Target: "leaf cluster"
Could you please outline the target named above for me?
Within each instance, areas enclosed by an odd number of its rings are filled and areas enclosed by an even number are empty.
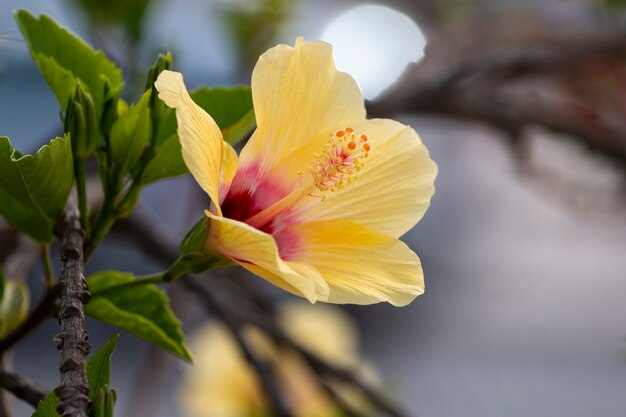
[[[172,54],[160,54],[146,73],[146,86],[142,95],[133,100],[123,96],[125,83],[120,66],[45,15],[35,16],[24,10],[18,10],[15,17],[33,59],[46,83],[58,101],[62,136],[52,139],[32,155],[20,153],[8,137],[0,136],[0,213],[10,224],[45,248],[54,243],[56,226],[62,217],[72,190],[76,191],[85,238],[85,260],[89,258],[116,222],[132,213],[146,185],[188,173],[181,154],[175,115],[159,98],[153,84],[161,71],[173,68]],[[84,311],[88,315],[163,348],[186,361],[193,360],[185,345],[180,323],[170,309],[166,293],[154,284],[157,280],[145,280],[121,271],[106,271],[95,274],[87,280],[93,298]],[[235,145],[246,137],[255,125],[250,88],[201,87],[190,93],[197,104],[213,116],[228,142]],[[92,417],[112,416],[116,393],[109,389],[109,362],[118,338],[117,334],[92,356],[87,366]],[[18,279],[6,280],[0,275],[0,340],[23,321],[28,312],[29,300],[27,287]],[[97,174],[104,198],[100,207],[94,207],[87,198],[87,166],[97,166]],[[58,397],[52,392],[39,404],[34,417],[57,416]],[[180,275],[184,271],[179,268],[168,273]],[[191,254],[180,258],[189,263]],[[202,259],[205,263],[219,260]]]

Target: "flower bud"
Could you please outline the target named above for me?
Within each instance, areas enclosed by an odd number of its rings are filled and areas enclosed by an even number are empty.
[[[152,67],[150,67],[146,83],[145,91],[152,89],[150,100],[151,117],[155,126],[164,118],[166,109],[165,110],[165,105],[158,97],[158,91],[154,88],[154,84],[160,73],[164,70],[170,70],[172,66],[172,57],[169,51],[166,55],[160,53]]]
[[[78,160],[84,160],[89,156],[94,153],[97,145],[99,131],[98,132],[95,108],[93,100],[90,94],[83,89],[80,84],[77,84],[74,93],[70,98],[66,110],[64,128],[65,133],[69,133],[71,141],[74,158]]]
[[[2,295],[0,299],[0,339],[14,331],[18,326],[24,322],[28,314],[30,303],[30,293],[28,288],[22,281],[16,280],[7,280],[2,282]]]

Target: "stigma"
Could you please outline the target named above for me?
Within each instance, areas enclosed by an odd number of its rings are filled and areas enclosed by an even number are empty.
[[[322,194],[322,200],[325,200],[327,192],[334,192],[343,189],[355,180],[358,172],[363,168],[365,158],[369,156],[370,148],[367,136],[361,134],[357,134],[350,126],[346,128],[330,133],[330,139],[325,146],[322,152],[316,155],[313,160],[309,169],[316,187]]]

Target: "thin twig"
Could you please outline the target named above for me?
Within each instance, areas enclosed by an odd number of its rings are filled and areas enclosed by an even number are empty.
[[[28,403],[34,407],[38,406],[39,402],[43,400],[47,393],[47,390],[34,382],[17,374],[5,371],[0,369],[0,386],[6,390],[14,394],[18,398]]]
[[[38,304],[25,321],[17,328],[0,342],[0,353],[4,352],[41,324],[47,319],[51,317],[52,311],[52,302],[55,297],[52,291],[47,291],[40,300]]]
[[[342,415],[346,417],[366,417],[365,413],[356,409],[352,404],[348,403],[344,397],[342,397],[332,384],[325,378],[319,378],[319,382],[321,387],[329,398],[336,404],[337,404],[342,411]]]
[[[13,409],[11,399],[7,392],[3,390],[0,390],[0,417],[13,417]],[[0,368],[4,369],[10,367],[11,358],[5,353],[0,355]]]
[[[66,208],[64,217],[58,228],[61,244],[61,251],[62,271],[59,281],[54,288],[61,301],[59,316],[62,331],[52,339],[61,353],[60,371],[61,375],[61,385],[54,390],[60,399],[57,409],[62,417],[87,417],[87,411],[90,402],[88,398],[89,386],[87,382],[85,357],[90,352],[90,345],[87,341],[87,332],[85,324],[84,305],[89,302],[90,296],[86,282],[83,275],[83,249],[84,233],[82,229],[79,212],[74,202],[71,199]]]
[[[49,245],[45,245],[41,247],[42,266],[44,274],[43,278],[45,287],[49,289],[54,285],[55,278],[52,269],[52,264],[50,254],[50,250]]]

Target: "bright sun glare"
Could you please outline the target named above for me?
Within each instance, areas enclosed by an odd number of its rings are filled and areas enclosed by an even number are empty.
[[[325,28],[322,39],[331,43],[334,47],[337,68],[350,74],[358,81],[366,99],[374,99],[397,79],[410,62],[415,62],[423,57],[426,40],[416,23],[404,14],[385,6],[370,4],[352,8],[339,15]]]

